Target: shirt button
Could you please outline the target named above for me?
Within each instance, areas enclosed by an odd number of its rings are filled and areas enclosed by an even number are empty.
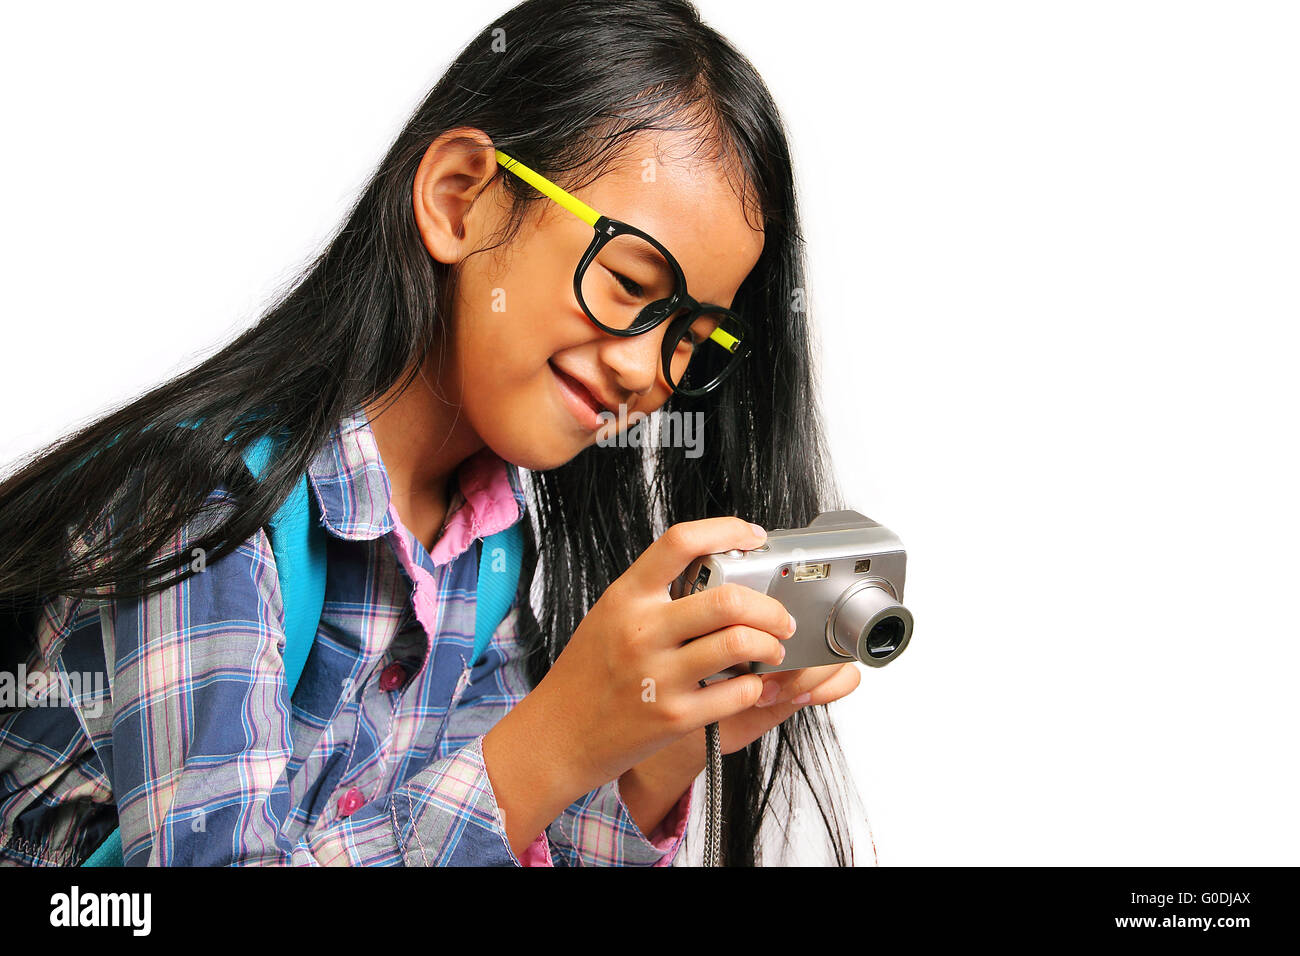
[[[380,689],[386,692],[395,690],[403,686],[407,680],[406,670],[400,663],[393,663],[384,669],[379,680]]]
[[[364,804],[364,798],[360,790],[356,787],[352,787],[340,798],[339,807],[339,817],[347,817],[351,815]]]

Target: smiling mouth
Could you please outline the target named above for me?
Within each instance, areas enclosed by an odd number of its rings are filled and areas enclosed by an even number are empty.
[[[594,429],[603,423],[600,417],[607,411],[588,388],[579,381],[561,370],[552,362],[548,361],[548,365],[572,400],[571,405],[577,403],[580,407],[584,406],[588,414],[578,416],[586,427]],[[575,408],[575,413],[579,410]]]

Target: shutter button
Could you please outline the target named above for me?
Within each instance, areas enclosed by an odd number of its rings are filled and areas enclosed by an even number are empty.
[[[364,801],[363,793],[357,788],[352,786],[340,799],[338,812],[340,817],[347,817],[351,815],[363,805]]]
[[[388,692],[398,689],[407,682],[407,674],[405,669],[400,663],[394,663],[386,667],[380,676],[379,685],[381,690]]]

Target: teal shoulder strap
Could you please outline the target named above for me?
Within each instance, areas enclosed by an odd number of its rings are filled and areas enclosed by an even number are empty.
[[[514,602],[520,574],[523,546],[521,521],[497,533],[484,538],[479,562],[474,655],[470,662],[475,665],[481,658],[493,634],[508,613]]]
[[[309,492],[307,475],[303,474],[286,500],[269,522],[268,535],[276,563],[284,613],[286,638],[284,661],[288,694],[292,697],[315,639],[323,607],[326,581],[326,537],[314,514],[314,503]],[[264,436],[247,450],[246,458],[254,475],[260,479],[270,461],[270,440]]]
[[[326,574],[326,536],[316,519],[314,503],[304,474],[290,495],[268,524],[268,532],[277,567],[285,615],[286,644],[284,662],[289,696],[293,694],[313,645],[324,601]],[[474,652],[470,663],[476,664],[513,604],[521,570],[523,548],[522,521],[484,539],[479,564]],[[102,867],[124,865],[119,829],[115,829],[82,866]],[[249,448],[245,456],[252,473],[260,479],[270,461],[271,441],[265,436]]]
[[[268,523],[268,534],[276,563],[284,611],[286,639],[284,662],[288,695],[292,697],[314,641],[323,607],[326,578],[326,540],[324,532],[315,519],[313,503],[305,473],[299,480],[289,497]],[[115,829],[100,846],[82,865],[96,867],[123,866],[124,862],[119,829]],[[245,452],[245,458],[254,476],[260,479],[270,461],[271,445],[269,436],[258,440]]]

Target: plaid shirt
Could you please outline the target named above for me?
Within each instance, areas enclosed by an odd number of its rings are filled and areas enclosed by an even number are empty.
[[[127,865],[670,865],[688,824],[691,789],[648,838],[633,822],[613,780],[574,802],[517,857],[510,848],[482,756],[482,737],[528,690],[516,637],[517,605],[511,609],[472,670],[478,563],[475,541],[521,520],[525,501],[517,469],[486,449],[462,463],[442,533],[430,553],[399,522],[373,432],[359,410],[341,423],[309,468],[309,483],[328,533],[327,591],[317,637],[291,702],[284,687],[282,609],[273,554],[264,531],[183,583],[146,598],[91,602],[57,598],[46,604],[35,624],[40,654],[27,662],[25,705],[0,714],[0,864],[78,865],[119,823]],[[184,554],[191,528],[177,535]]]

